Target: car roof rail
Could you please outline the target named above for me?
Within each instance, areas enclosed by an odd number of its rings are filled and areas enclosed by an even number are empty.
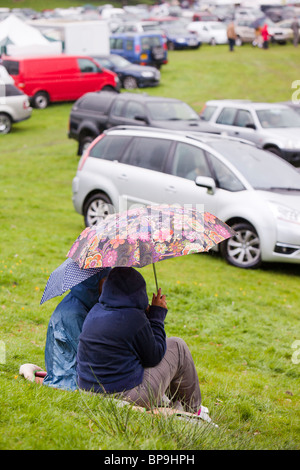
[[[207,141],[212,139],[217,139],[221,140],[225,138],[233,141],[252,145],[252,146],[256,147],[255,143],[252,142],[245,139],[227,135],[226,133],[215,132],[195,131],[171,130],[163,128],[150,127],[150,126],[145,127],[128,125],[119,125],[108,129],[104,132],[109,132],[115,130],[126,130],[146,132],[146,133],[151,132],[165,134],[167,133],[175,136],[180,135],[192,140]]]

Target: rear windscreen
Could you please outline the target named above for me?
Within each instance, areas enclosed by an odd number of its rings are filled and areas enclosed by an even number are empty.
[[[18,75],[19,73],[19,61],[3,60],[2,65],[6,68],[7,72],[11,75]]]

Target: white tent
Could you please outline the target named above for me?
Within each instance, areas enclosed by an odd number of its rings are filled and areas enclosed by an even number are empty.
[[[27,24],[14,15],[12,14],[0,23],[0,45],[5,46],[7,55],[24,55],[59,54],[62,50],[62,46],[61,42],[50,42],[35,28]]]

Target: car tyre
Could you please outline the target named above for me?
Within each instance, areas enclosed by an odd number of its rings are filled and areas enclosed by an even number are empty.
[[[111,201],[108,196],[103,193],[99,192],[91,196],[86,202],[83,209],[84,220],[86,227],[95,225],[103,220],[110,214],[114,213],[115,211]]]
[[[0,113],[0,134],[7,134],[11,131],[12,125],[12,121],[9,115],[8,115],[4,113]]]
[[[236,39],[235,44],[238,48],[239,47],[243,45],[242,39],[238,36]]]
[[[49,97],[47,93],[45,92],[38,92],[33,96],[32,100],[32,104],[34,108],[41,109],[45,109],[49,104]]]
[[[260,241],[257,233],[255,229],[251,224],[243,222],[243,223],[232,224],[232,228],[237,234],[220,244],[220,251],[223,258],[230,264],[237,267],[246,269],[259,267],[261,264],[261,254]]]
[[[131,76],[127,76],[129,77],[125,77],[123,81],[123,85],[124,89],[133,89],[138,88],[137,80],[133,77]]]

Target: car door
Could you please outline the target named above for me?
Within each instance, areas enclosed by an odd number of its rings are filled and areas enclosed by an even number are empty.
[[[146,126],[147,124],[146,120],[141,118],[146,118],[146,110],[143,104],[138,102],[134,100],[119,100],[117,99],[112,108],[111,113],[109,127],[112,127],[118,125],[125,125]]]
[[[162,201],[169,204],[192,205],[198,205],[198,209],[207,211],[216,214],[219,203],[218,201],[219,197],[218,189],[214,194],[205,187],[200,187],[195,184],[195,180],[197,176],[213,177],[209,167],[206,155],[203,149],[179,141],[176,146],[169,165],[168,172],[163,181],[163,197]]]
[[[220,131],[225,132],[227,135],[236,137],[246,139],[252,142],[258,143],[259,139],[256,130],[252,128],[246,126],[252,126],[255,124],[254,119],[250,111],[245,109],[227,106],[222,109],[219,114],[215,119],[215,125]]]
[[[117,169],[117,173],[116,177],[119,193],[122,197],[124,208],[132,207],[132,205],[142,205],[165,202],[163,198],[164,194],[164,180],[166,176],[164,170],[167,159],[172,143],[169,139],[159,139],[147,137],[135,137],[132,141]]]

